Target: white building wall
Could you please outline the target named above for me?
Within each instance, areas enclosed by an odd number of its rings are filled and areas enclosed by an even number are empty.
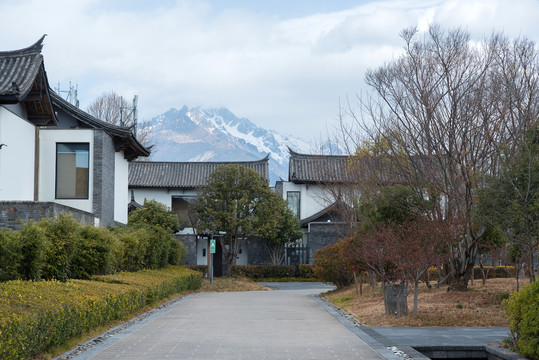
[[[145,200],[155,200],[160,202],[164,204],[170,208],[172,208],[172,196],[197,196],[198,192],[194,190],[190,191],[175,190],[159,189],[151,189],[148,188],[144,189],[129,189],[128,193],[129,195],[129,199],[126,205],[130,200],[130,196],[131,190],[133,190],[136,203],[143,205]]]
[[[198,240],[197,238],[196,251],[197,265],[207,265],[208,261],[208,255],[209,251],[208,244],[207,245],[208,241],[205,237],[204,239],[199,238]]]
[[[51,201],[85,211],[89,212],[93,212],[93,203],[92,199],[93,189],[93,154],[94,150],[93,139],[93,130],[81,129],[40,129],[40,148],[39,171],[39,201]],[[89,199],[55,199],[56,169],[56,143],[89,143]]]
[[[207,265],[208,261],[209,252],[208,243],[208,238],[198,238],[197,241],[196,249],[197,265]],[[238,254],[236,261],[236,265],[248,265],[248,253],[246,247],[246,243],[242,249],[241,254]],[[220,241],[217,238],[216,241]],[[223,260],[224,262],[224,257]]]
[[[7,144],[0,151],[0,200],[23,200],[30,201],[34,200],[35,134],[35,126],[2,106],[0,106],[0,144]]]
[[[115,152],[115,169],[114,198],[114,220],[121,223],[126,224],[128,220],[128,205],[130,198],[126,189],[128,189],[128,162],[124,156],[124,151]]]
[[[334,202],[333,196],[326,191],[318,185],[306,184],[297,184],[290,182],[283,182],[283,199],[287,200],[287,191],[300,191],[300,218],[303,219],[311,216],[326,208]]]

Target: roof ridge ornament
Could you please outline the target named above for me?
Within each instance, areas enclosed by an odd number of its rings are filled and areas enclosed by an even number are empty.
[[[27,47],[20,49],[4,51],[0,51],[0,56],[19,54],[22,55],[34,54],[35,53],[40,54],[43,47],[43,42],[47,34],[43,34],[39,40],[38,40],[33,44]]]

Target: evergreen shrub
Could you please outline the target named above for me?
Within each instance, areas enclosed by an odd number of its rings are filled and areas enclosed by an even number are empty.
[[[19,267],[21,263],[20,238],[19,233],[6,229],[0,229],[0,281],[6,281],[20,278]]]
[[[94,277],[99,281],[77,280],[69,280],[65,282],[54,280],[33,282],[17,280],[0,283],[0,359],[10,360],[35,357],[54,346],[61,344],[66,340],[110,321],[124,318],[161,298],[186,290],[193,290],[200,287],[202,274],[177,266],[170,266],[165,269],[140,271],[135,273],[120,273],[112,275]]]
[[[529,358],[539,360],[539,282],[534,282],[511,295],[509,299],[504,302],[506,313],[509,319],[509,328],[515,349],[518,354]]]
[[[254,279],[277,278],[294,277],[295,273],[295,266],[277,265],[237,265],[232,267],[232,276],[242,276]]]
[[[349,259],[345,256],[343,256],[343,248],[346,244],[342,241],[338,241],[337,243],[328,245],[324,248],[317,251],[314,256],[313,269],[316,276],[324,281],[333,283],[338,288],[342,288],[350,285],[353,281],[353,274]]]

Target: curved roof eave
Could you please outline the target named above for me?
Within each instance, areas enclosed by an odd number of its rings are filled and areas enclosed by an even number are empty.
[[[98,119],[73,105],[51,90],[50,92],[53,105],[63,110],[81,122],[91,127],[91,128],[102,129],[116,140],[116,150],[124,150],[126,158],[129,160],[134,160],[137,156],[142,156],[146,157],[150,155],[150,150],[140,143],[133,134],[129,127],[124,127],[111,124]]]

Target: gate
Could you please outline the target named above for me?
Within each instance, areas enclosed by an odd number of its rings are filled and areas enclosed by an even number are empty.
[[[309,246],[294,246],[290,247],[285,247],[285,264],[288,265],[297,266],[301,264],[309,264]]]

